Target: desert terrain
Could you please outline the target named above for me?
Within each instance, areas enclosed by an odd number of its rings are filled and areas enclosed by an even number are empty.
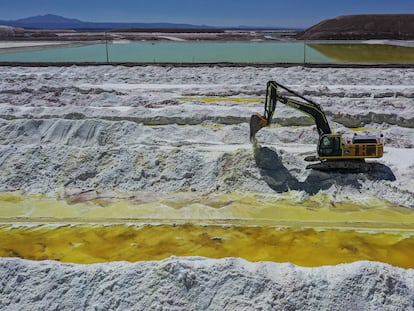
[[[0,245],[0,309],[7,310],[30,308],[40,310],[70,308],[90,310],[121,309],[265,309],[289,308],[299,310],[343,310],[414,309],[412,257],[414,190],[414,122],[413,118],[414,74],[411,68],[348,68],[185,66],[109,66],[23,67],[3,66],[0,75],[0,216],[2,241]],[[315,153],[318,136],[314,124],[303,114],[282,105],[277,107],[273,125],[257,133],[257,144],[250,143],[248,121],[252,113],[262,112],[267,80],[274,80],[322,104],[333,129],[350,137],[367,133],[384,134],[385,154],[368,174],[325,173],[307,170],[304,157]],[[76,240],[70,235],[65,241],[63,233],[75,231],[85,225],[97,241],[83,248],[88,239],[86,234]],[[169,249],[167,241],[177,244],[201,240],[187,256]],[[150,253],[138,239],[144,229],[160,239]],[[295,258],[280,256],[291,251],[305,235],[308,247]],[[24,232],[46,233],[43,239],[28,246]],[[266,237],[254,235],[262,229],[288,233],[278,240],[273,232]],[[326,251],[311,245],[329,244],[334,240],[340,245]],[[148,252],[147,259],[133,260],[126,255]],[[109,245],[111,228],[129,229],[116,234]],[[105,254],[117,254],[115,261],[107,258]]]

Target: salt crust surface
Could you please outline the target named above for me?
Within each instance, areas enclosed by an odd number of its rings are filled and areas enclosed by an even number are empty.
[[[414,207],[414,147],[414,129],[403,124],[414,117],[414,72],[410,69],[392,69],[312,68],[196,67],[192,68],[147,66],[139,67],[108,66],[86,67],[72,66],[39,68],[21,67],[3,67],[0,73],[0,166],[0,190],[53,195],[66,189],[170,192],[191,190],[203,192],[224,191],[246,191],[274,193],[258,171],[248,136],[248,120],[251,114],[263,111],[266,81],[275,80],[318,102],[330,116],[330,123],[333,130],[352,137],[353,131],[332,119],[339,112],[355,118],[364,116],[367,130],[358,133],[384,134],[386,145],[384,158],[377,160],[391,169],[396,181],[384,180],[368,180],[362,176],[357,189],[337,184],[329,191],[336,197],[350,196],[354,198],[372,196],[404,206]],[[275,122],[275,127],[261,130],[257,135],[259,143],[274,150],[292,175],[300,181],[306,180],[309,173],[302,158],[315,152],[318,137],[314,126],[284,127]],[[307,116],[279,104],[274,117],[281,120]],[[205,97],[225,99],[211,102],[202,102]]]
[[[0,259],[0,310],[13,310],[414,310],[414,270],[397,268],[381,263],[364,261],[334,266],[326,266],[315,268],[306,268],[287,263],[260,262],[252,263],[239,258],[211,259],[199,257],[172,257],[164,260],[134,263],[122,262],[114,262],[103,264],[84,265],[64,264],[51,261],[36,262],[17,259]]]
[[[257,111],[262,111],[263,103],[224,102],[207,104],[196,98],[208,96],[263,98],[266,80],[275,80],[311,97],[333,115],[339,111],[356,117],[371,112],[385,115],[384,122],[373,121],[365,127],[381,128],[386,140],[386,152],[380,163],[388,166],[396,177],[395,181],[368,180],[361,177],[361,187],[333,186],[325,192],[335,200],[350,199],[363,202],[370,195],[408,207],[414,207],[413,129],[386,121],[413,118],[414,72],[410,69],[316,69],[297,67],[288,68],[154,67],[72,67],[26,68],[3,67],[0,73],[0,190],[54,195],[63,189],[172,192],[192,190],[202,192],[227,191],[248,191],[274,193],[262,178],[254,160],[248,137],[248,124],[239,121]],[[238,258],[214,259],[173,257],[162,261],[130,263],[119,262],[91,265],[76,265],[47,261],[35,262],[18,259],[0,259],[0,310],[6,310],[204,310],[414,310],[414,271],[366,261],[335,266],[304,268],[287,263],[249,262]],[[262,130],[257,139],[277,153],[290,173],[301,181],[308,176],[303,157],[314,152],[317,136],[313,126],[295,128],[276,127]],[[288,118],[302,115],[281,106],[276,116]],[[145,127],[143,118],[166,121],[164,126]],[[353,134],[346,126],[330,122],[334,129]],[[175,124],[184,119],[185,126]]]

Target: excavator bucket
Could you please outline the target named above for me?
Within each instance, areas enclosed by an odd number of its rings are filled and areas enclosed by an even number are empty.
[[[251,142],[257,132],[262,128],[266,126],[267,126],[267,120],[263,116],[258,113],[253,115],[252,115],[250,119],[250,140]]]

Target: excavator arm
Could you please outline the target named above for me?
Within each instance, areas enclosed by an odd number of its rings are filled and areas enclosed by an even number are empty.
[[[256,133],[262,128],[270,125],[276,108],[277,102],[280,102],[288,106],[298,110],[310,116],[314,119],[319,135],[331,134],[331,130],[328,123],[326,116],[321,107],[321,106],[280,84],[274,81],[269,81],[267,84],[265,105],[264,114],[263,116],[258,113],[251,116],[250,123],[250,139],[252,140]],[[279,89],[282,89],[304,101],[301,101],[284,96],[280,94]]]

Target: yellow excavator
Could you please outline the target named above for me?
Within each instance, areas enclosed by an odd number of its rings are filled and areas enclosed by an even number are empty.
[[[274,81],[269,81],[267,84],[264,115],[257,113],[251,116],[250,123],[250,140],[256,139],[255,134],[262,128],[270,125],[278,102],[298,110],[308,115],[314,119],[319,136],[317,148],[317,156],[311,156],[304,159],[311,162],[319,162],[308,165],[307,168],[325,171],[341,171],[364,172],[368,171],[370,167],[364,160],[368,158],[381,158],[383,155],[384,144],[381,137],[371,136],[363,136],[355,135],[352,139],[344,139],[341,134],[332,132],[322,107],[318,104]],[[288,97],[280,93],[288,93],[301,100]]]

